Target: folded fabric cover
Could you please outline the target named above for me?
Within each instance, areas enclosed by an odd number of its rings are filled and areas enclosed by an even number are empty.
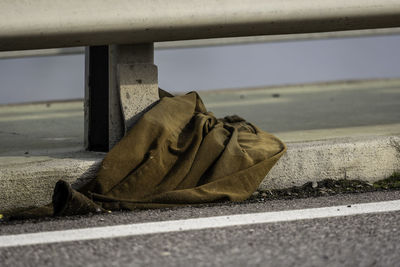
[[[181,96],[165,96],[137,122],[127,134],[107,155],[103,161],[95,179],[76,191],[69,184],[62,180],[57,183],[54,191],[52,207],[38,209],[29,213],[42,213],[51,210],[54,215],[69,215],[112,210],[132,210],[142,208],[155,208],[207,203],[219,201],[242,201],[248,198],[257,188],[269,171],[283,154],[286,148],[282,142],[272,135],[259,129],[238,116],[230,116],[223,119],[216,119],[213,114],[207,111],[202,101],[195,91]]]

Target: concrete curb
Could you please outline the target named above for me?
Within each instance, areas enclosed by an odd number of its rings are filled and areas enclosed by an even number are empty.
[[[0,213],[9,210],[17,208],[35,207],[50,203],[55,184],[59,179],[63,179],[71,183],[79,183],[88,179],[93,178],[104,155],[103,153],[86,153],[78,152],[68,154],[58,155],[55,157],[37,157],[40,158],[28,162],[21,160],[19,163],[16,156],[8,159],[17,163],[11,164],[4,164],[0,165]],[[7,163],[7,159],[3,160]]]
[[[284,188],[301,185],[310,181],[320,181],[326,179],[355,179],[373,182],[388,177],[396,171],[400,171],[400,136],[379,136],[353,139],[349,138],[309,142],[289,143],[287,152],[260,185],[260,189]],[[4,212],[12,209],[39,206],[50,202],[53,188],[55,184],[60,178],[77,185],[92,178],[105,154],[103,153],[77,152],[49,157],[32,158],[29,162],[22,156],[19,161],[17,157],[3,158],[3,162],[0,166],[0,211]]]
[[[380,136],[381,137],[353,138],[348,138],[319,141],[296,143],[289,143],[287,152],[273,168],[260,185],[260,189],[279,189],[302,185],[307,182],[313,181],[317,182],[326,179],[352,179],[373,182],[389,177],[395,172],[400,170],[400,136]]]

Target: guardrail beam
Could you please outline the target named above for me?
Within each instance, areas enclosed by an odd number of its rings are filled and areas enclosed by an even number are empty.
[[[121,0],[117,1],[101,0],[27,0],[23,1],[3,0],[0,3],[0,51],[64,47],[118,44],[149,43],[153,42],[241,36],[269,35],[322,32],[400,27],[400,0],[395,0],[255,0],[178,0],[170,1],[148,0]]]

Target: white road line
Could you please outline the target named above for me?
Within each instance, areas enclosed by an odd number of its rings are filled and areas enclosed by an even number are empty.
[[[223,216],[179,220],[155,222],[89,228],[22,234],[0,236],[0,247],[10,247],[65,242],[91,240],[100,239],[164,233],[227,227],[281,222],[343,216],[373,213],[400,211],[400,200],[394,201],[389,201],[370,203],[328,207],[270,212],[231,215]]]
[[[241,106],[258,105],[262,104],[279,103],[283,103],[292,102],[292,99],[286,98],[262,98],[260,99],[241,100],[231,101],[207,102],[205,104],[207,109],[208,108],[219,108],[235,106]]]

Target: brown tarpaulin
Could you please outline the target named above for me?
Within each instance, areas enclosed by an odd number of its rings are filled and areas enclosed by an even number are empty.
[[[224,119],[216,119],[212,113],[208,112],[197,93],[192,92],[182,96],[165,96],[140,119],[121,141],[109,152],[103,161],[95,179],[77,191],[64,181],[58,181],[53,194],[54,215],[68,215],[109,210],[131,210],[141,208],[154,208],[205,203],[228,200],[233,201],[241,201],[247,199],[257,188],[268,172],[283,154],[286,148],[279,139],[236,116],[225,117]],[[46,207],[29,213],[45,213]],[[49,205],[47,210],[53,210]]]

